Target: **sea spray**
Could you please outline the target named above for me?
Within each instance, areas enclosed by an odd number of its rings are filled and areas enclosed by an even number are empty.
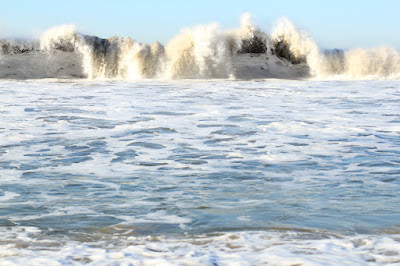
[[[122,79],[134,80],[138,79],[151,78],[160,78],[162,73],[164,72],[165,52],[164,46],[160,43],[156,42],[151,45],[147,44],[142,44],[128,38],[120,41],[120,52],[118,73],[118,77]]]
[[[395,50],[391,48],[385,47],[379,47],[381,48],[369,49],[358,49],[347,51],[345,54],[345,61],[346,63],[345,74],[355,79],[362,79],[368,77],[377,77],[391,79],[400,79],[400,57],[399,53]]]
[[[189,29],[185,29],[182,33],[169,42],[166,49],[169,62],[168,69],[168,76],[174,78],[196,77],[201,78],[227,78],[232,75],[231,54],[229,47],[229,41],[226,34],[220,29],[218,24],[210,24],[212,25],[200,26]]]
[[[269,36],[254,24],[251,20],[251,13],[244,13],[241,17],[241,27],[237,30],[234,31],[234,37],[239,44],[239,46],[234,50],[240,53],[254,53],[258,54],[263,53],[268,53],[269,51],[268,49],[271,45]]]
[[[47,30],[41,35],[40,40],[40,48],[45,51],[49,51],[54,49],[71,52],[75,50],[77,44],[78,38],[79,40],[78,34],[74,25],[60,25]]]
[[[136,80],[144,79],[223,78],[251,79],[256,78],[291,78],[302,79],[306,78],[327,79],[333,78],[364,79],[400,79],[400,55],[395,49],[384,47],[372,49],[363,49],[322,51],[313,39],[310,34],[298,28],[286,18],[280,19],[270,35],[251,22],[251,15],[247,12],[241,16],[241,27],[231,30],[224,30],[216,23],[185,28],[165,46],[158,42],[151,44],[142,43],[130,38],[123,38],[116,36],[106,39],[79,33],[73,25],[63,25],[49,29],[43,33],[39,41],[22,41],[0,40],[1,49],[0,78],[74,78]]]
[[[312,38],[308,33],[304,31],[300,31],[286,18],[281,18],[278,22],[276,27],[273,32],[271,36],[273,45],[276,53],[282,57],[290,60],[292,63],[297,64],[303,62],[307,62],[310,69],[310,74],[314,76],[318,76],[323,70],[323,58],[321,54],[317,45]]]
[[[278,23],[277,26],[272,34],[273,52],[279,56],[288,59],[294,64],[306,62],[310,69],[310,73],[311,77],[320,78],[328,78],[333,76],[342,75],[349,78],[356,79],[398,79],[400,76],[400,55],[395,49],[387,47],[383,47],[371,49],[355,49],[344,52],[340,50],[329,51],[322,53],[313,39],[308,33],[297,29],[287,18],[281,18]]]

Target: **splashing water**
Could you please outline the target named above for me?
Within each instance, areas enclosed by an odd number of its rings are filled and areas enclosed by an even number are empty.
[[[216,23],[185,28],[164,46],[160,43],[144,44],[129,38],[114,37],[106,39],[79,33],[73,25],[64,25],[52,28],[44,32],[39,41],[40,45],[35,41],[30,44],[6,40],[0,41],[2,57],[0,64],[0,78],[84,77],[91,79],[110,79],[133,80],[147,79],[214,78],[236,78],[241,79],[264,78],[307,78],[328,79],[333,76],[354,79],[400,79],[400,56],[397,50],[387,47],[368,49],[321,51],[309,33],[299,29],[286,18],[280,19],[270,35],[252,23],[250,13],[244,13],[241,18],[241,27],[233,30],[224,30]],[[30,56],[21,57],[22,52]]]

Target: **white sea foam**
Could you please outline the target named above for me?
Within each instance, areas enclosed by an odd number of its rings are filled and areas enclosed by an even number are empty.
[[[203,80],[158,81],[150,80],[135,82],[71,80],[1,81],[0,116],[0,199],[2,208],[0,240],[0,264],[125,264],[279,264],[333,265],[348,262],[352,265],[398,263],[399,254],[398,217],[398,162],[399,83],[395,81],[299,81],[274,79],[261,81]]]
[[[0,197],[0,202],[4,201],[8,201],[18,197],[21,194],[19,194],[12,192],[6,191],[2,193],[5,195],[1,196]]]
[[[303,264],[308,265],[357,265],[399,263],[400,242],[397,235],[391,235],[376,237],[366,235],[362,236],[352,237],[333,235],[327,238],[313,239],[311,233],[277,232],[271,232],[224,233],[213,236],[203,235],[191,237],[174,238],[168,237],[139,237],[129,236],[124,239],[125,246],[104,248],[100,243],[92,243],[90,246],[72,242],[60,248],[54,247],[32,251],[28,249],[19,249],[11,244],[3,245],[0,260],[3,265],[35,265],[44,263],[54,265],[70,264],[107,265],[111,263],[119,264],[164,265],[188,264],[193,265],[246,265],[250,264],[283,265]],[[25,237],[16,237],[23,241],[28,241],[30,236],[36,232],[21,232]]]

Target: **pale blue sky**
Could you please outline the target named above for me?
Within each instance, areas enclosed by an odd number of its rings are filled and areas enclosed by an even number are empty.
[[[285,16],[291,20],[299,27],[308,31],[322,48],[340,48],[371,47],[383,45],[388,45],[400,49],[400,0],[366,0],[362,1],[348,0],[325,1],[321,0],[289,0],[285,1],[247,0],[238,1],[234,0],[224,1],[211,0],[193,1],[174,0],[166,1],[145,0],[141,1],[116,0],[112,1],[94,0],[66,0],[62,1],[48,0],[27,0],[13,1],[9,0],[1,2],[0,13],[0,35],[13,36],[35,36],[47,28],[62,24],[75,24],[81,32],[107,38],[115,35],[131,37],[142,42],[152,42],[158,40],[165,43],[180,31],[183,27],[214,22],[218,22],[222,28],[228,29],[238,27],[240,23],[239,18],[242,13],[251,12],[257,25],[269,33],[272,29],[274,24],[279,17]]]

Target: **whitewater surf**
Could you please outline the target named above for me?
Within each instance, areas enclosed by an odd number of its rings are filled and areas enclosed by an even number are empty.
[[[1,39],[0,79],[0,265],[352,265],[400,264],[400,170],[400,105],[399,54],[395,49],[387,48],[322,51],[307,32],[298,29],[287,19],[280,20],[275,29],[267,32],[252,24],[248,14],[243,16],[240,29],[225,30],[214,24],[187,28],[167,43],[144,44],[129,38],[115,37],[106,39],[81,33],[71,24],[48,29],[36,41]]]
[[[271,33],[267,33],[251,23],[249,14],[243,14],[241,21],[241,27],[233,30],[223,30],[217,23],[186,28],[165,45],[158,42],[151,44],[144,44],[130,38],[113,37],[107,39],[78,33],[74,25],[65,25],[52,28],[44,32],[39,40],[30,41],[12,40],[1,40],[0,78],[22,79],[53,78],[119,79],[124,80],[198,78],[203,79],[216,78],[247,79],[280,78],[301,79],[310,78],[325,79],[335,77],[354,79],[398,79],[400,71],[400,55],[396,50],[388,47],[381,47],[373,49],[338,50],[322,51],[307,32],[298,29],[286,18],[281,19]]]

